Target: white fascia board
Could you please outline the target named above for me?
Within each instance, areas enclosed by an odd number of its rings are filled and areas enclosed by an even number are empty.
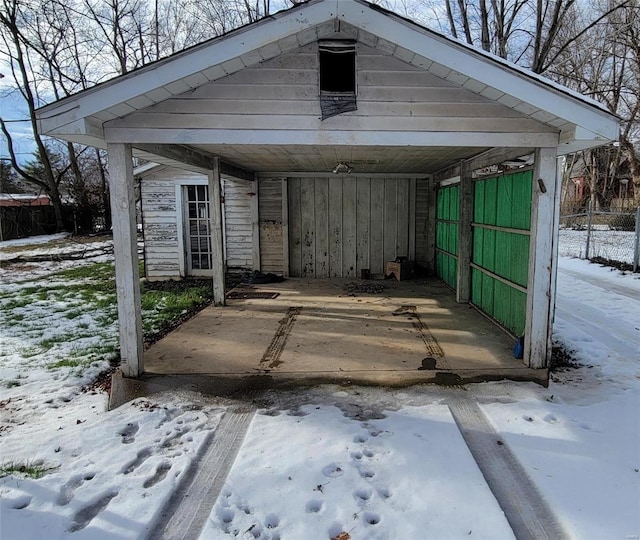
[[[60,101],[39,109],[36,113],[44,134],[49,134],[55,129],[140,96],[155,89],[196,74],[215,65],[219,65],[254,50],[264,47],[304,30],[307,30],[335,17],[335,3],[318,1],[282,12],[214,40],[186,50],[171,57],[154,63]]]
[[[429,30],[421,28],[392,14],[385,14],[365,6],[355,0],[339,2],[339,17],[349,23],[458,72],[464,75],[519,99],[553,115],[563,118],[577,125],[582,126],[603,138],[613,140],[618,138],[619,123],[615,116],[603,109],[603,105],[503,60],[498,60],[487,54],[482,54],[475,49]]]
[[[589,149],[607,144],[612,141],[604,139],[589,131],[579,126],[577,126],[571,139],[563,142],[558,146],[558,155],[565,155]]]
[[[133,173],[135,178],[137,178],[145,176],[159,168],[164,168],[165,166],[161,164],[153,162],[149,162],[134,168]]]
[[[309,145],[326,146],[339,145],[384,146],[430,146],[457,147],[464,146],[485,148],[490,147],[556,147],[558,143],[558,134],[549,132],[533,133],[458,132],[416,132],[394,131],[329,131],[307,130],[191,129],[168,129],[108,127],[104,129],[106,140],[125,143],[190,144],[220,144],[269,145]]]

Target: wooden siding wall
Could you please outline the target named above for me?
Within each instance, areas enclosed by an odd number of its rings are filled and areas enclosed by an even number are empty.
[[[181,258],[186,256],[179,251],[185,243],[178,237],[182,228],[178,221],[183,219],[183,200],[176,200],[176,185],[206,184],[206,176],[194,173],[167,168],[152,173],[141,181],[141,202],[144,232],[145,273],[148,278],[152,280],[181,279]],[[251,209],[250,186],[245,182],[225,178],[223,183],[225,196],[225,231],[227,266],[230,269],[242,269],[251,270],[253,266]]]
[[[434,254],[429,252],[429,206],[429,179],[418,179],[416,182],[416,190],[415,197],[416,201],[415,208],[415,254],[416,262],[425,268],[429,268],[433,263]]]
[[[258,180],[259,192],[259,226],[261,271],[281,274],[285,273],[285,262],[283,238],[282,186],[283,180],[279,178],[266,178]]]
[[[320,177],[316,178],[288,178],[289,222],[289,250],[290,272],[292,276],[319,277],[359,277],[361,270],[368,269],[374,274],[383,275],[385,262],[409,256],[410,222],[410,190],[412,183],[410,179],[392,179],[357,177]]]
[[[253,270],[253,241],[252,230],[251,197],[252,188],[250,184],[246,182],[229,180],[225,178],[223,185],[225,224],[225,241],[227,270]]]
[[[143,223],[145,271],[146,277],[152,280],[180,279],[180,258],[177,219],[178,202],[176,201],[175,172],[167,169],[155,172],[153,176],[145,177],[140,184],[142,217]],[[202,179],[201,175],[190,175],[184,172],[183,179],[195,178]]]
[[[318,96],[318,64],[317,43],[312,43],[299,49],[237,72],[111,122],[111,127],[133,127],[152,129],[223,129],[307,130],[312,129],[402,131],[478,131],[509,132],[548,131],[552,129],[511,109],[384,52],[361,43],[357,43],[357,111],[322,120]]]

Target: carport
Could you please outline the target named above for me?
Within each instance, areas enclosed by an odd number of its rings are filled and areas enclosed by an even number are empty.
[[[339,302],[332,317],[309,304],[296,314],[294,296],[302,297],[316,285],[298,279],[355,279],[364,269],[380,274],[386,262],[404,258],[418,262],[454,290],[446,295],[442,283],[397,284],[399,293],[374,315],[389,326],[379,325],[375,340],[386,338],[401,351],[407,328],[417,342],[415,322],[421,320],[439,343],[470,330],[485,315],[512,335],[502,334],[500,350],[510,349],[514,336],[524,336],[524,367],[547,370],[551,351],[551,327],[555,298],[555,245],[559,205],[558,155],[603,144],[618,137],[618,121],[599,104],[504,61],[455,41],[360,0],[312,0],[38,110],[39,129],[49,136],[108,149],[114,232],[122,369],[127,378],[144,373],[134,201],[133,155],[207,175],[215,306],[226,305],[222,175],[246,182],[248,195],[258,198],[252,233],[256,269],[294,277],[273,303],[206,311],[199,319],[238,317],[234,328],[245,328],[227,347],[240,350],[257,329],[257,313],[269,313],[271,329],[264,329],[268,347],[276,334],[278,320],[297,317],[282,354],[294,354],[290,346],[307,351],[302,363],[314,358],[312,344],[327,351],[318,363],[341,353],[325,345],[341,334],[350,347],[367,346],[357,302]],[[426,372],[434,355],[411,354],[411,372]],[[321,340],[313,319],[323,318],[336,331],[331,339]],[[201,335],[210,335],[210,356],[230,338],[202,328]],[[460,364],[477,362],[483,354],[468,348],[458,355]],[[332,306],[335,291],[319,293],[315,303]],[[405,286],[416,289],[407,303],[399,303]],[[427,303],[441,301],[426,318]],[[470,343],[490,334],[480,329]],[[185,241],[178,237],[164,239],[168,244]],[[404,315],[388,314],[407,305]],[[326,362],[333,372],[342,366]],[[464,317],[473,311],[474,322]]]

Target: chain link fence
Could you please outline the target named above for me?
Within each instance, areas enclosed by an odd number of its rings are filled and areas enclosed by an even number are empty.
[[[640,208],[632,212],[615,212],[593,211],[590,206],[585,213],[561,215],[560,220],[559,243],[559,255],[593,260],[635,272],[640,271],[639,265],[640,235]]]

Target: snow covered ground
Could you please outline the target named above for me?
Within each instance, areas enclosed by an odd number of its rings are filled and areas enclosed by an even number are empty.
[[[288,393],[270,392],[261,397],[243,445],[203,531],[201,539],[239,538],[271,540],[298,539],[514,538],[512,531],[459,433],[446,403],[458,392],[478,402],[504,442],[515,453],[573,539],[600,540],[636,538],[640,535],[640,278],[578,260],[561,258],[554,340],[573,352],[581,367],[554,373],[549,389],[528,383],[505,382],[466,386],[465,390],[425,386],[400,390],[324,387]],[[6,315],[31,316],[24,306],[3,310],[0,334],[0,468],[24,470],[0,478],[0,538],[5,539],[41,538],[144,539],[162,507],[215,431],[227,403],[188,393],[168,393],[137,400],[107,413],[105,393],[80,390],[95,373],[71,368],[47,369],[47,350],[29,357],[34,336],[16,336]],[[4,268],[0,293],[18,294],[29,283],[20,283]],[[60,324],[71,325],[75,319],[63,316],[73,307],[61,306]],[[37,263],[37,276],[46,276],[48,262]],[[46,327],[56,325],[55,319],[47,319]],[[33,470],[45,473],[37,480]]]

